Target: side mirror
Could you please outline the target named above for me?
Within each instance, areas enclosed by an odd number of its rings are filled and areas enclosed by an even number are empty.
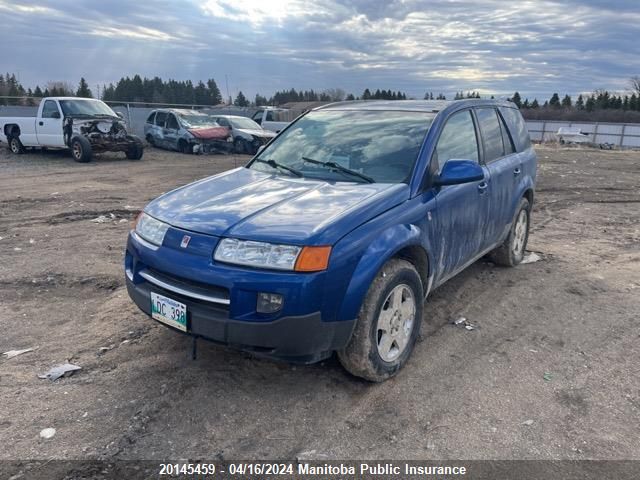
[[[62,118],[61,117],[60,113],[57,111],[51,113],[51,118],[58,119]]]
[[[482,168],[477,162],[469,160],[455,160],[453,159],[446,162],[440,174],[434,181],[434,186],[456,185],[480,181],[484,179],[484,172]]]
[[[259,146],[257,150],[256,155],[258,155],[264,150],[265,146],[266,145],[263,145]]]
[[[122,112],[115,112],[116,114],[120,119],[124,120],[124,116]]]

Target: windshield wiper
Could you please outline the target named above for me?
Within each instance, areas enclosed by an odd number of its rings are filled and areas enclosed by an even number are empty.
[[[335,162],[329,161],[325,162],[316,160],[303,156],[301,160],[311,163],[327,167],[349,175],[356,176],[364,180],[369,183],[375,183],[374,179],[366,175],[351,169],[342,166]]]
[[[298,177],[303,177],[303,174],[299,171],[295,169],[288,166],[282,164],[272,159],[266,160],[259,159],[255,159],[256,162],[263,163],[268,165],[275,169],[283,169],[293,174]]]

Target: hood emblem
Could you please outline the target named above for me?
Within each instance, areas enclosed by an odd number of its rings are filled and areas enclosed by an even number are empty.
[[[184,235],[181,242],[180,247],[183,248],[187,248],[188,245],[191,239],[192,238],[188,235]]]

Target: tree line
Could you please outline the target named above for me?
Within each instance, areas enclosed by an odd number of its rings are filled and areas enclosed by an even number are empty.
[[[289,89],[276,92],[269,97],[259,94],[250,100],[240,90],[234,100],[230,98],[225,102],[218,86],[213,78],[195,83],[191,81],[164,80],[160,77],[144,78],[137,74],[132,77],[122,77],[118,82],[97,87],[97,91],[93,92],[83,77],[76,86],[66,82],[49,82],[42,87],[26,88],[18,81],[15,74],[0,74],[0,96],[17,98],[0,98],[0,105],[36,105],[40,97],[51,96],[74,96],[90,98],[94,97],[110,102],[130,102],[191,105],[215,105],[230,103],[242,107],[276,106],[294,102],[331,102],[347,100],[368,100],[372,99],[403,100],[408,98],[404,92],[387,89],[366,89],[358,97],[339,88],[333,88],[322,91]],[[590,94],[580,94],[575,98],[568,94],[561,97],[557,92],[541,104],[537,98],[523,100],[521,94],[516,91],[510,100],[520,108],[526,119],[550,119],[605,121],[640,121],[640,75],[630,78],[630,94],[612,93],[606,90],[598,90]],[[455,92],[454,100],[469,98],[482,98],[477,91]],[[445,94],[427,91],[423,98],[428,100],[446,100]]]

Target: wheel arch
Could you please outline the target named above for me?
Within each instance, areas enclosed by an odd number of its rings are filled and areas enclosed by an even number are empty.
[[[430,247],[423,244],[424,237],[420,229],[415,225],[398,224],[388,228],[374,237],[360,257],[353,271],[338,313],[338,319],[351,319],[356,318],[372,282],[386,263],[393,258],[400,258],[408,261],[414,265],[421,279],[425,297],[429,291],[433,282],[433,272],[430,267],[433,263],[433,258],[430,257]]]
[[[21,133],[20,128],[18,124],[8,123],[10,124],[5,124],[3,129],[5,136],[9,137],[10,136],[17,136],[19,137]]]

